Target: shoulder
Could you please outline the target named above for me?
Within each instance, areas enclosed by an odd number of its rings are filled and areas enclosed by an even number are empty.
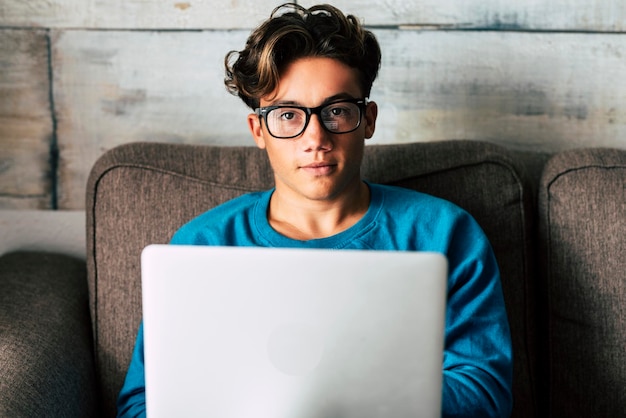
[[[468,215],[465,211],[457,205],[447,200],[415,190],[402,187],[377,184],[369,184],[373,199],[380,201],[381,206],[385,209],[401,215],[404,214],[411,216],[417,214],[424,216],[430,213],[435,214],[439,216],[444,215],[455,217]]]
[[[261,192],[254,192],[245,194],[223,203],[211,209],[192,219],[181,227],[173,236],[171,242],[173,244],[217,244],[210,242],[210,236],[217,236],[229,229],[237,229],[240,225],[248,222],[253,215],[254,208],[265,200],[267,200],[272,191],[263,191]]]
[[[208,218],[217,214],[224,215],[235,215],[242,210],[245,210],[255,205],[267,195],[270,191],[260,191],[258,192],[253,192],[244,194],[227,201],[209,210],[199,217],[200,218],[204,217]]]
[[[486,242],[486,238],[481,228],[473,217],[466,210],[447,200],[410,189],[395,186],[379,185],[370,185],[372,192],[372,202],[376,201],[377,211],[376,219],[381,228],[391,231],[395,234],[405,234],[408,242],[416,242],[415,248],[423,250],[434,250],[446,253],[456,246],[467,247],[473,242]]]

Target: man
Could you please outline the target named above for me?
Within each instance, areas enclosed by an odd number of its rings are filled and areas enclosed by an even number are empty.
[[[246,118],[256,146],[266,150],[275,175],[275,186],[272,190],[244,195],[209,211],[183,226],[172,238],[172,244],[251,246],[420,251],[444,252],[449,262],[448,297],[443,374],[443,416],[508,416],[511,410],[512,355],[509,331],[497,265],[489,243],[475,221],[464,211],[448,202],[409,190],[366,183],[361,179],[360,170],[366,140],[374,135],[378,106],[367,99],[380,64],[380,49],[372,33],[363,29],[355,18],[327,5],[307,9],[291,4],[278,7],[269,19],[251,34],[244,50],[226,56],[226,87],[255,111]],[[119,415],[134,416],[144,411],[143,336],[141,328],[129,370],[118,401]]]

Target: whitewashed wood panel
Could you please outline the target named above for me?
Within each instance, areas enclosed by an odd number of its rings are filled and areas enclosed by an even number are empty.
[[[42,0],[12,1],[0,1],[0,26],[67,28],[149,29],[161,29],[252,28],[268,16],[273,8],[284,2],[277,0],[175,0],[170,1],[156,0]]]
[[[624,35],[546,34],[539,33],[465,32],[376,30],[383,49],[383,63],[379,80],[374,85],[372,97],[380,106],[379,122],[373,143],[382,143],[464,139],[489,140],[518,150],[551,152],[569,148],[596,145],[626,147],[626,44]],[[248,31],[174,32],[136,32],[62,31],[54,43],[54,88],[61,156],[59,198],[60,208],[75,209],[83,207],[84,184],[89,168],[103,151],[121,143],[133,141],[171,141],[193,143],[252,144],[244,121],[248,111],[239,100],[225,92],[223,85],[223,58],[226,50],[242,48]]]
[[[332,4],[347,13],[355,15],[367,25],[396,25],[418,26],[426,28],[455,28],[501,30],[546,30],[569,31],[599,31],[618,32],[626,30],[626,2],[621,0],[454,0],[334,0]],[[320,2],[309,0],[301,0],[297,2],[307,7]]]
[[[499,32],[426,32],[389,30],[376,32],[383,49],[383,61],[380,77],[371,95],[381,106],[376,138],[381,142],[430,141],[448,138],[488,140],[519,150],[551,152],[585,146],[609,146],[626,148],[626,35]]]
[[[53,135],[52,119],[50,112],[48,64],[48,43],[45,31],[17,30],[0,30],[0,209],[50,208],[52,203],[51,184],[50,146]]]
[[[4,0],[0,2],[0,26],[9,27],[68,27],[83,26],[88,15],[88,11],[94,0],[32,0],[26,1]]]
[[[224,72],[223,65],[225,54],[232,49],[241,49],[249,31],[168,32],[62,31],[55,36],[53,52],[54,87],[60,154],[59,204],[61,208],[82,208],[86,175],[95,160],[106,150],[123,143],[134,141],[164,141],[193,143],[252,144],[245,122],[248,110],[239,99],[227,93],[223,83]]]
[[[464,28],[531,30],[589,31],[617,32],[626,30],[626,3],[622,0],[389,0],[337,0],[332,3],[343,10],[361,18],[369,25],[417,25]],[[73,28],[178,29],[237,28],[251,28],[269,15],[274,6],[283,2],[272,0],[229,0],[174,0],[170,1],[154,0],[31,0],[27,1],[0,1],[0,26]],[[308,6],[320,2],[308,0],[300,0],[299,3]]]

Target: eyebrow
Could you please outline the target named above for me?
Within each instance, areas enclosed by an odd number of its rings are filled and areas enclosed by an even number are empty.
[[[332,96],[325,98],[320,105],[321,106],[337,101],[343,100],[347,100],[358,99],[350,94],[346,93],[339,93]],[[281,100],[270,103],[263,107],[276,106],[291,106],[289,105],[296,106],[305,107],[300,102],[288,100]]]

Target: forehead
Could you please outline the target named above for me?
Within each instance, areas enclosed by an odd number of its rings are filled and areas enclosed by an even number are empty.
[[[292,103],[312,107],[317,106],[329,98],[339,96],[361,98],[362,94],[359,82],[359,74],[357,70],[346,65],[335,59],[319,57],[300,58],[286,67],[282,74],[277,87],[271,94],[261,98],[261,106],[283,103]]]

